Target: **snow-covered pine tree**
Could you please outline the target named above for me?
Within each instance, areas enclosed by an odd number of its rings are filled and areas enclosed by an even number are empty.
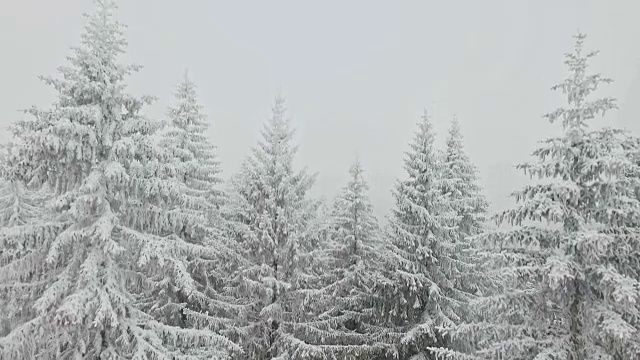
[[[295,304],[299,303],[298,291],[306,277],[300,264],[300,257],[310,250],[314,241],[308,228],[316,216],[318,203],[309,199],[307,193],[315,179],[304,171],[294,171],[293,164],[296,148],[291,144],[294,131],[285,115],[284,99],[278,96],[272,109],[272,115],[264,127],[261,140],[251,156],[243,164],[241,171],[233,178],[229,204],[224,213],[235,221],[235,235],[242,248],[246,250],[245,257],[252,263],[238,272],[235,296],[246,298],[252,303],[244,317],[246,321],[245,351],[248,359],[301,359],[308,355],[305,345],[289,334],[301,314]]]
[[[136,67],[121,64],[118,59],[124,50],[123,26],[114,19],[115,3],[109,0],[96,0],[97,11],[88,18],[81,45],[69,59],[71,65],[59,68],[63,78],[44,79],[58,92],[58,99],[50,109],[31,108],[32,118],[15,123],[14,134],[20,142],[7,161],[10,176],[33,186],[49,185],[55,191],[51,209],[54,221],[30,226],[2,236],[12,236],[14,243],[29,244],[34,251],[3,266],[0,270],[2,287],[8,292],[26,288],[32,296],[26,306],[34,306],[33,316],[0,339],[0,359],[66,358],[83,359],[108,358],[113,359],[226,358],[230,350],[240,350],[232,342],[210,330],[184,329],[156,321],[141,309],[158,302],[152,295],[154,289],[174,280],[178,291],[189,294],[196,286],[186,270],[185,257],[215,255],[215,250],[190,244],[174,234],[186,227],[193,228],[189,214],[170,205],[181,197],[181,188],[173,179],[179,175],[180,167],[172,166],[171,158],[154,145],[151,137],[160,123],[145,118],[140,110],[151,99],[134,97],[127,93],[125,79]]]
[[[186,195],[190,202],[186,205],[191,209],[206,214],[213,213],[219,208],[223,200],[223,195],[219,185],[222,183],[220,165],[215,152],[216,148],[207,137],[206,132],[209,127],[206,115],[202,112],[203,108],[198,102],[197,89],[185,70],[184,78],[177,88],[175,95],[175,106],[169,108],[168,114],[169,118],[168,128],[163,131],[160,145],[167,148],[184,168],[182,172]]]
[[[310,359],[395,359],[395,348],[391,342],[392,335],[385,326],[388,298],[392,297],[394,285],[385,268],[387,247],[383,239],[368,196],[368,185],[364,178],[362,166],[357,160],[349,170],[351,179],[335,201],[330,219],[332,228],[327,242],[314,252],[313,257],[320,260],[320,270],[314,274],[317,278],[312,284],[316,286],[306,291],[305,305],[313,315],[297,324],[293,335],[306,343],[311,350],[306,356]]]
[[[488,207],[488,203],[478,183],[477,169],[464,151],[463,138],[458,121],[455,117],[451,123],[443,157],[442,172],[442,190],[447,197],[453,210],[458,214],[459,218],[456,224],[458,237],[462,240],[466,237],[476,235],[480,233],[486,220],[486,214]]]
[[[483,260],[479,255],[479,249],[472,237],[481,233],[485,224],[488,204],[478,183],[477,170],[464,151],[463,138],[457,118],[453,118],[450,127],[445,148],[441,155],[442,159],[441,190],[448,204],[457,215],[457,220],[453,222],[456,228],[454,238],[457,249],[456,254],[451,257],[458,260],[457,269],[460,288],[475,295],[481,293],[491,286],[491,279],[486,277],[482,271]],[[439,330],[446,334],[451,327],[455,327],[461,324],[473,321],[474,315],[469,309],[468,302],[462,305],[464,311],[459,311],[460,321],[446,325]],[[469,345],[464,341],[450,339],[448,350],[455,348],[459,350]],[[429,350],[437,354],[438,350],[432,347]],[[467,301],[471,301],[473,297],[467,297]]]
[[[400,358],[422,359],[427,355],[426,351],[430,346],[443,347],[450,347],[450,338],[439,329],[460,323],[465,310],[464,305],[471,295],[463,289],[470,265],[459,258],[458,254],[463,245],[457,241],[456,225],[459,217],[453,209],[449,200],[443,193],[442,162],[434,148],[434,134],[430,118],[425,111],[418,130],[405,161],[405,166],[408,176],[406,180],[399,182],[394,192],[396,206],[389,221],[391,238],[394,245],[397,293],[393,298],[394,306],[389,315],[391,321],[405,333],[399,345]]]
[[[628,174],[638,174],[639,166],[632,156],[638,152],[637,142],[622,131],[608,128],[594,131],[588,129],[588,122],[614,108],[616,104],[612,98],[589,99],[590,95],[609,79],[587,73],[587,62],[597,52],[583,53],[585,34],[577,34],[574,52],[565,55],[570,77],[552,88],[566,94],[568,105],[545,116],[552,122],[561,121],[564,131],[563,137],[547,139],[534,153],[537,162],[519,166],[539,182],[515,193],[517,207],[499,214],[498,221],[516,225],[514,229],[488,232],[476,238],[487,246],[487,257],[495,267],[487,276],[502,280],[487,296],[477,299],[472,305],[484,321],[460,326],[454,335],[474,340],[476,351],[466,354],[450,354],[451,358],[468,359],[494,359],[498,358],[547,360],[631,359],[640,357],[639,315],[638,300],[640,296],[639,270],[640,242],[640,202],[635,195],[640,187],[639,179]],[[534,224],[525,226],[525,220]]]
[[[219,209],[225,199],[219,184],[221,184],[219,163],[215,151],[215,147],[208,139],[206,133],[209,126],[197,98],[196,87],[185,70],[184,78],[177,88],[175,95],[175,106],[169,108],[168,114],[169,118],[168,126],[160,133],[159,145],[166,151],[172,166],[176,167],[175,178],[179,184],[181,196],[172,202],[189,216],[189,221],[176,235],[188,242],[205,246],[215,251],[216,256],[189,256],[185,259],[186,269],[195,282],[195,286],[183,289],[175,282],[179,279],[168,279],[155,289],[161,304],[154,304],[152,313],[158,320],[185,328],[209,329],[233,339],[239,338],[238,329],[234,327],[234,320],[243,307],[233,299],[224,294],[225,282],[240,261],[240,252],[224,234],[226,224],[221,215]]]
[[[332,235],[336,250],[334,254],[338,261],[338,268],[339,274],[338,287],[339,291],[335,303],[337,310],[343,314],[342,326],[344,330],[360,332],[364,332],[372,338],[367,343],[375,343],[386,334],[376,334],[381,328],[376,327],[385,317],[380,312],[384,307],[387,295],[383,292],[391,288],[392,280],[385,277],[385,261],[389,261],[385,255],[388,250],[373,212],[373,206],[368,196],[369,187],[364,177],[364,170],[357,159],[349,170],[351,179],[335,202],[332,216],[334,231]]]

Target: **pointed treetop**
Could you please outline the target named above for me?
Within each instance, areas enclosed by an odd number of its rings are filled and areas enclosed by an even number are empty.
[[[41,80],[55,88],[60,93],[59,103],[64,107],[70,106],[96,104],[109,98],[114,99],[124,96],[131,97],[124,92],[124,79],[130,74],[139,70],[140,66],[121,63],[119,57],[125,53],[127,42],[125,38],[125,32],[126,26],[118,21],[116,17],[117,6],[113,0],[94,0],[95,7],[93,12],[83,15],[88,18],[81,34],[80,45],[71,47],[74,55],[67,57],[70,64],[59,67],[62,77],[46,76],[40,76]],[[131,99],[126,101],[124,105],[129,113],[134,113],[143,105],[151,103],[154,99],[147,95],[135,100]],[[34,115],[35,108],[28,110]],[[96,117],[95,122],[101,121]]]
[[[364,176],[364,170],[357,157],[349,169],[350,178],[347,184],[342,188],[342,192],[335,204],[337,212],[342,219],[348,219],[348,222],[356,222],[360,221],[367,222],[375,222],[373,215],[373,207],[368,197],[369,186]],[[360,239],[357,235],[355,240]]]
[[[194,82],[190,78],[188,73],[188,69],[185,69],[182,82],[178,83],[176,94],[177,99],[181,99],[181,100],[185,99],[196,98],[196,89],[197,87]]]
[[[598,54],[597,50],[585,54],[583,53],[585,34],[579,33],[573,36],[575,40],[574,48],[573,52],[565,54],[565,63],[569,70],[570,75],[563,82],[552,87],[552,90],[561,90],[566,95],[567,99],[568,108],[561,108],[552,113],[543,116],[553,123],[559,119],[562,119],[562,125],[565,130],[581,130],[587,127],[587,121],[593,119],[598,115],[603,116],[609,110],[616,108],[615,101],[613,98],[604,98],[588,101],[587,100],[590,94],[597,90],[601,83],[612,83],[611,79],[602,77],[600,74],[587,75],[588,64],[588,60]]]
[[[421,126],[424,130],[423,131],[428,129],[429,132],[433,132],[433,126],[432,117],[430,113],[425,108],[422,117]]]
[[[351,166],[349,170],[349,172],[352,176],[353,177],[353,181],[358,182],[362,177],[362,175],[364,171],[360,162],[359,157],[356,157],[354,162]]]
[[[124,48],[127,43],[124,37],[124,31],[127,26],[117,21],[115,16],[118,6],[114,0],[94,0],[97,9],[91,14],[84,14],[88,18],[88,22],[81,36],[81,42],[92,55],[97,56],[106,60],[114,61],[116,56],[124,52]]]
[[[579,29],[575,32],[577,33],[571,36],[575,39],[575,42],[574,46],[576,51],[576,53],[580,53],[582,48],[583,48],[584,40],[585,40],[587,36],[584,32],[583,34]]]
[[[433,130],[433,126],[432,122],[431,117],[427,109],[424,109],[423,115],[421,116],[421,120],[418,124],[419,128],[415,135],[414,141],[416,146],[425,145],[423,140],[433,140],[435,134]]]
[[[274,105],[272,107],[272,116],[271,121],[288,121],[288,119],[284,116],[287,110],[285,104],[286,101],[284,97],[281,93],[278,93],[275,97],[274,101]]]
[[[426,122],[430,122],[431,117],[429,112],[427,108],[424,108],[423,110],[423,114],[421,118],[423,123]]]
[[[445,157],[444,160],[446,162],[450,162],[458,160],[464,161],[465,163],[469,161],[464,150],[464,137],[461,130],[458,119],[455,115],[450,122],[450,126],[448,132],[448,136],[446,140],[446,147],[443,152]],[[451,169],[445,169],[446,171]]]
[[[422,121],[417,125],[419,126],[418,130],[415,134],[412,142],[410,145],[411,151],[407,153],[408,157],[405,161],[405,165],[408,166],[416,161],[423,163],[430,163],[432,159],[433,145],[435,138],[435,134],[431,118],[426,109],[425,109],[422,117]]]
[[[195,83],[191,79],[189,75],[189,71],[186,67],[183,76],[182,82],[179,83],[178,88],[178,92],[183,92],[186,96],[186,94],[195,95],[196,87]],[[178,94],[178,97],[180,97],[180,94]]]
[[[446,147],[442,153],[444,157],[443,159],[447,165],[443,171],[447,173],[455,170],[450,167],[462,166],[465,167],[469,166],[469,160],[463,149],[464,147],[463,143],[464,139],[463,135],[461,131],[457,117],[454,116],[450,123],[450,126],[446,140]]]
[[[454,116],[450,123],[449,133],[449,137],[447,140],[447,145],[450,146],[457,145],[458,143],[461,145],[464,138],[462,134],[457,116],[454,115]]]
[[[208,124],[206,120],[206,115],[202,113],[203,107],[198,103],[197,87],[193,81],[189,78],[187,71],[185,71],[183,79],[176,87],[174,94],[176,102],[175,106],[169,108],[169,117],[172,125],[183,130],[194,131],[201,134],[208,128]]]
[[[260,146],[266,149],[264,146],[271,147],[271,151],[281,151],[288,152],[289,142],[292,138],[295,131],[291,126],[289,118],[286,117],[286,112],[285,99],[282,95],[278,94],[275,98],[272,108],[272,113],[262,131],[263,140]]]
[[[459,120],[457,116],[457,115],[454,114],[451,121],[450,120],[451,128],[450,126],[452,132],[453,131],[459,132],[460,130]]]

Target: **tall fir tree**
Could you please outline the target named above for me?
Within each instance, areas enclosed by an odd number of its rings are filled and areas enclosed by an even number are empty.
[[[364,170],[358,159],[349,170],[351,178],[334,204],[332,217],[333,225],[333,255],[337,260],[338,281],[334,284],[334,305],[343,318],[341,326],[343,331],[365,334],[362,344],[370,345],[384,345],[382,340],[387,334],[378,332],[384,329],[381,322],[384,318],[386,297],[391,295],[385,292],[392,288],[393,281],[386,277],[385,266],[387,260],[387,243],[382,236],[378,223],[373,212],[374,208],[368,196],[369,186],[364,177]]]
[[[469,270],[473,265],[458,255],[465,245],[457,240],[457,226],[460,217],[453,208],[450,200],[442,191],[444,185],[442,160],[434,148],[434,134],[430,118],[425,111],[417,133],[405,160],[405,166],[408,176],[406,180],[399,182],[394,192],[396,203],[390,223],[390,236],[394,245],[397,292],[393,299],[394,308],[390,312],[391,320],[404,335],[398,345],[400,358],[421,359],[426,357],[430,346],[449,348],[452,339],[441,329],[460,323],[466,310],[464,305],[471,296],[466,287]]]
[[[467,354],[450,354],[452,358],[469,359],[493,359],[497,358],[586,360],[591,359],[631,359],[640,357],[638,299],[640,295],[640,235],[638,228],[640,221],[640,203],[637,197],[640,181],[634,176],[640,169],[633,157],[638,151],[638,141],[615,129],[589,130],[588,123],[615,107],[614,98],[589,99],[601,84],[612,81],[597,74],[588,74],[587,62],[598,52],[585,53],[583,47],[585,34],[577,34],[574,52],[565,55],[570,76],[552,89],[559,90],[567,97],[567,105],[545,116],[552,122],[561,121],[565,135],[543,141],[534,154],[538,162],[519,166],[539,182],[513,193],[519,205],[498,215],[498,221],[517,226],[513,229],[488,232],[477,238],[487,246],[486,257],[494,267],[486,275],[497,280],[497,286],[487,295],[474,302],[473,307],[482,317],[482,321],[462,326],[455,330],[456,335],[470,339],[477,349]],[[525,227],[524,220],[534,223]]]
[[[0,270],[0,282],[5,292],[20,291],[28,294],[27,306],[33,306],[32,318],[13,327],[8,335],[0,339],[0,357],[4,359],[66,358],[83,359],[108,358],[112,359],[227,358],[230,351],[239,350],[232,342],[210,330],[180,328],[155,320],[149,313],[160,301],[153,296],[154,290],[171,281],[175,286],[168,291],[189,293],[196,287],[187,270],[186,257],[214,255],[216,251],[189,243],[175,234],[186,228],[195,233],[200,231],[190,214],[171,204],[181,199],[181,188],[175,179],[181,169],[171,164],[172,158],[153,144],[151,136],[159,126],[158,122],[145,118],[140,111],[150,98],[137,98],[127,93],[125,79],[137,66],[122,65],[118,60],[125,48],[124,27],[114,19],[115,3],[109,0],[96,0],[97,10],[89,19],[83,33],[81,45],[69,59],[71,65],[59,68],[63,78],[44,79],[58,92],[58,99],[50,109],[31,108],[32,118],[15,123],[14,134],[20,141],[17,150],[7,161],[10,177],[37,187],[48,185],[55,191],[51,209],[52,220],[2,233],[16,244],[29,247],[30,253],[3,266]]]
[[[475,320],[476,316],[470,309],[469,303],[492,286],[491,278],[487,278],[483,272],[483,258],[479,255],[482,250],[472,238],[481,233],[485,226],[488,204],[478,183],[477,170],[464,151],[463,136],[461,132],[457,118],[453,118],[450,127],[445,148],[441,155],[442,159],[441,191],[449,205],[456,215],[454,240],[457,250],[452,258],[457,259],[459,287],[468,293],[465,301],[461,305],[463,311],[459,311],[460,321],[442,325],[439,330],[443,333],[448,333],[450,329]],[[461,351],[468,347],[468,343],[463,340],[450,338],[447,346],[429,347],[429,351],[436,356],[454,350]]]
[[[305,356],[309,359],[395,359],[396,353],[393,344],[393,335],[386,322],[388,298],[392,296],[394,284],[385,267],[388,249],[373,213],[373,208],[368,195],[369,186],[365,180],[361,163],[357,160],[349,170],[351,178],[334,203],[330,218],[331,226],[328,241],[312,255],[318,262],[320,271],[316,272],[317,281],[311,283],[316,286],[309,290],[306,304],[309,310],[314,315],[297,326],[299,330],[294,335],[306,344],[307,352]]]
[[[199,104],[196,86],[185,71],[183,81],[179,84],[175,93],[175,106],[169,108],[169,126],[163,133],[159,144],[167,149],[184,169],[182,173],[186,196],[190,200],[187,206],[192,210],[201,212],[206,215],[214,212],[221,207],[224,197],[221,189],[220,164],[215,153],[216,147],[208,140],[206,132],[209,128],[207,117],[203,112],[203,107]]]
[[[482,259],[478,257],[478,245],[471,238],[481,233],[486,226],[488,208],[489,204],[485,197],[479,184],[478,171],[464,150],[464,139],[457,118],[453,118],[450,128],[443,157],[443,174],[442,191],[448,199],[451,206],[457,215],[456,230],[456,237],[461,246],[459,254],[466,264],[472,264],[472,267],[466,267],[467,273],[465,277],[466,281],[465,285],[468,291],[478,294],[486,285],[485,278],[479,268],[482,264]]]
[[[243,308],[235,299],[223,293],[227,278],[242,261],[239,251],[225,235],[224,230],[227,225],[221,215],[220,208],[225,198],[221,188],[220,168],[215,151],[215,146],[208,140],[206,132],[209,128],[206,115],[202,112],[203,108],[198,101],[195,85],[185,70],[184,78],[177,88],[175,95],[175,105],[168,110],[169,122],[168,127],[161,132],[159,144],[167,153],[172,166],[176,167],[175,178],[180,188],[181,196],[173,201],[173,205],[177,206],[189,216],[190,222],[184,224],[176,235],[190,243],[206,246],[215,251],[215,256],[189,256],[185,259],[186,268],[194,282],[194,286],[184,289],[189,291],[170,291],[180,287],[175,281],[165,281],[163,285],[156,288],[156,294],[162,304],[154,304],[153,313],[157,319],[184,328],[192,328],[213,330],[235,340],[239,339],[239,331],[234,325],[234,320]]]
[[[248,359],[278,359],[301,358],[298,343],[290,334],[300,315],[298,292],[306,277],[301,262],[301,257],[312,248],[314,234],[308,230],[316,217],[318,202],[309,199],[307,193],[315,179],[304,171],[296,172],[292,166],[297,149],[291,144],[294,132],[285,113],[284,99],[277,96],[271,115],[262,132],[262,139],[249,158],[245,161],[239,174],[233,179],[229,205],[224,213],[235,222],[234,235],[245,251],[245,257],[251,265],[244,267],[237,273],[234,296],[243,297],[249,302],[244,318],[246,325],[244,342]]]
[[[442,190],[448,198],[452,208],[458,214],[457,231],[458,236],[462,241],[466,237],[476,235],[482,231],[486,218],[488,203],[478,183],[477,169],[469,158],[464,149],[463,138],[458,121],[455,117],[451,123],[443,157],[442,172]]]

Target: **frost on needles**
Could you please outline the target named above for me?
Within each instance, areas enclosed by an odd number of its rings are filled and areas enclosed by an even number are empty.
[[[6,269],[7,273],[0,274],[0,279],[7,279],[16,275],[11,267],[5,267],[10,264],[17,264],[40,259],[31,253],[37,248],[36,233],[49,227],[38,227],[38,221],[43,223],[46,219],[44,212],[44,205],[50,197],[46,187],[35,189],[9,177],[8,174],[3,174],[0,180],[0,241],[0,270]],[[0,336],[4,336],[10,332],[12,327],[25,321],[31,317],[32,311],[29,299],[32,291],[37,291],[38,287],[34,286],[29,290],[20,286],[0,286]],[[0,161],[0,171],[5,172],[8,168],[7,157],[13,146],[10,144],[3,146]],[[28,286],[25,281],[30,276],[26,274],[20,281],[24,286]],[[58,227],[52,226],[53,231]],[[1,285],[7,280],[2,280]]]
[[[108,0],[96,0],[97,11],[90,17],[82,35],[82,42],[69,59],[69,65],[60,68],[61,77],[43,79],[58,92],[58,100],[48,109],[30,108],[31,119],[15,123],[14,134],[20,141],[7,159],[9,177],[36,187],[49,186],[54,194],[48,210],[51,220],[2,233],[5,240],[30,249],[24,255],[5,263],[0,271],[3,293],[24,292],[29,294],[26,306],[32,306],[34,311],[0,341],[0,357],[4,359],[62,358],[175,359],[226,358],[231,351],[239,351],[238,346],[205,326],[201,328],[183,328],[154,316],[154,307],[163,306],[154,294],[160,288],[175,295],[188,296],[199,291],[189,271],[189,259],[218,256],[216,249],[197,244],[190,238],[203,236],[193,214],[182,207],[184,200],[180,179],[185,171],[167,152],[154,144],[152,136],[159,126],[159,122],[146,118],[141,111],[150,98],[136,98],[126,91],[125,78],[139,67],[120,64],[118,59],[124,52],[123,26],[114,19],[115,4]]]
[[[393,295],[394,285],[387,267],[389,254],[388,245],[373,214],[373,208],[368,195],[369,187],[364,177],[364,170],[358,160],[349,168],[350,180],[336,199],[327,220],[329,228],[319,247],[310,252],[318,265],[311,277],[315,280],[307,283],[314,285],[301,292],[305,297],[305,305],[310,315],[293,326],[293,335],[305,344],[301,359],[365,359],[369,358],[384,359],[394,359],[398,357],[394,343],[397,337],[387,321],[388,298]]]
[[[623,131],[609,128],[590,130],[589,124],[615,107],[614,98],[592,98],[592,93],[611,80],[596,74],[589,74],[587,63],[597,52],[585,53],[583,46],[585,35],[577,34],[573,52],[566,55],[565,63],[569,69],[569,76],[554,88],[566,96],[567,105],[545,116],[550,122],[560,122],[564,130],[563,136],[544,140],[534,154],[538,161],[519,166],[537,182],[514,193],[516,207],[499,214],[496,220],[514,225],[513,229],[486,232],[474,240],[485,245],[484,256],[487,276],[493,280],[493,287],[487,287],[483,296],[474,300],[470,305],[476,314],[476,321],[449,328],[454,337],[469,339],[473,349],[464,353],[455,353],[449,349],[434,349],[435,353],[459,359],[492,359],[501,358],[546,360],[629,359],[637,358],[640,348],[638,300],[640,295],[639,271],[640,245],[639,152],[638,141]]]
[[[486,206],[474,183],[474,171],[472,167],[463,163],[465,159],[461,150],[461,140],[454,125],[447,151],[443,154],[434,148],[435,137],[431,118],[425,111],[405,161],[406,179],[398,182],[393,194],[396,202],[390,222],[388,233],[392,242],[395,290],[394,296],[389,298],[392,307],[388,315],[390,321],[402,335],[398,344],[400,358],[422,359],[429,354],[429,347],[454,347],[453,339],[442,329],[462,323],[468,316],[466,304],[473,298],[475,280],[479,276],[474,271],[474,259],[468,255],[469,246],[465,237],[478,231],[479,223]]]
[[[304,171],[296,171],[292,165],[297,149],[292,143],[294,131],[286,114],[284,98],[277,97],[273,106],[271,115],[262,132],[262,138],[231,183],[230,201],[225,211],[229,219],[233,221],[233,234],[245,251],[244,256],[250,263],[235,274],[235,297],[248,301],[250,305],[243,317],[245,329],[243,343],[249,359],[303,358],[304,344],[295,339],[290,333],[291,328],[304,315],[301,311],[299,292],[307,286],[306,281],[309,277],[305,263],[310,260],[308,256],[318,234],[314,225],[319,203],[309,198],[307,194],[315,179]]]
[[[258,143],[224,189],[215,145],[208,138],[209,124],[194,81],[186,74],[177,87],[164,123],[144,116],[151,98],[130,95],[126,79],[140,67],[120,63],[126,45],[123,26],[116,21],[114,0],[95,0],[97,11],[89,17],[78,46],[56,76],[42,79],[56,91],[57,98],[48,108],[33,107],[25,112],[27,119],[13,123],[13,139],[0,150],[0,359],[309,360],[436,360],[440,359],[597,360],[637,359],[640,352],[639,316],[640,274],[640,140],[614,128],[591,129],[593,121],[616,107],[613,98],[593,98],[593,93],[610,80],[588,72],[587,62],[596,54],[583,51],[584,35],[578,33],[574,51],[565,56],[570,75],[554,88],[566,96],[566,105],[544,117],[562,125],[563,135],[540,142],[532,163],[519,166],[534,180],[515,194],[516,206],[495,216],[497,221],[512,227],[493,230],[486,228],[487,202],[478,183],[477,170],[466,152],[458,120],[452,120],[443,150],[436,149],[433,119],[425,112],[404,159],[406,174],[393,189],[394,206],[387,226],[381,229],[373,213],[366,173],[358,160],[349,170],[349,179],[334,202],[322,202],[309,196],[316,177],[296,167],[295,133],[282,97],[276,98]]]
[[[226,293],[227,279],[242,261],[234,241],[227,236],[224,230],[227,225],[220,212],[220,207],[226,199],[221,188],[220,170],[214,145],[209,141],[206,132],[209,128],[207,117],[198,101],[195,84],[185,71],[184,79],[179,84],[175,93],[175,103],[168,111],[169,121],[167,127],[159,132],[159,146],[163,148],[175,169],[174,177],[180,192],[180,197],[173,200],[173,206],[177,206],[189,219],[175,235],[189,243],[205,246],[208,252],[196,256],[187,252],[184,261],[186,274],[181,275],[186,282],[186,286],[169,277],[158,283],[153,295],[161,302],[154,301],[151,308],[153,313],[165,322],[181,327],[209,331],[222,334],[235,341],[239,340],[239,331],[236,319],[244,308],[240,303]]]

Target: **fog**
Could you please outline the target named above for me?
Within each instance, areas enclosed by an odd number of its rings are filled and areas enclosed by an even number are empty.
[[[120,2],[120,20],[128,25],[128,59],[145,67],[130,79],[132,92],[157,96],[159,100],[147,110],[150,116],[164,117],[175,87],[186,68],[198,86],[200,98],[212,123],[211,136],[217,146],[225,177],[235,172],[258,138],[262,122],[267,118],[274,96],[280,92],[286,97],[289,113],[298,130],[296,138],[300,148],[297,164],[319,174],[314,194],[332,198],[347,181],[349,166],[358,154],[366,171],[378,216],[382,218],[393,204],[390,191],[396,179],[403,176],[402,159],[424,108],[433,115],[440,142],[444,140],[449,120],[456,114],[466,139],[466,148],[479,170],[486,194],[496,211],[512,203],[507,195],[527,180],[513,166],[527,160],[537,141],[560,130],[542,119],[543,114],[554,110],[564,100],[549,88],[564,77],[563,53],[570,51],[577,29],[589,35],[585,47],[602,51],[593,63],[593,68],[616,81],[600,93],[618,98],[620,110],[606,117],[606,125],[627,127],[640,132],[640,26],[638,1],[400,1],[326,1],[318,2],[280,1],[136,1]],[[0,0],[0,99],[0,125],[4,127],[23,116],[18,110],[34,105],[47,106],[56,94],[39,80],[38,75],[52,75],[71,53],[69,47],[78,44],[84,13],[92,9],[89,1]],[[0,138],[7,139],[8,133],[3,129]]]

